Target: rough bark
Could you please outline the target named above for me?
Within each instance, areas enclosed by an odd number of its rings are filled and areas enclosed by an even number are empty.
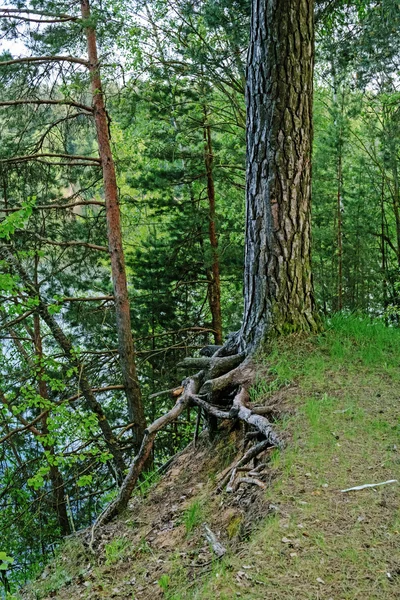
[[[317,327],[311,270],[310,237],[312,121],[313,67],[314,57],[313,0],[253,0],[250,41],[248,58],[246,95],[247,101],[247,172],[246,195],[246,247],[244,284],[245,296],[244,318],[240,337],[242,347],[251,350],[273,331],[280,333],[299,330],[313,330]]]
[[[89,70],[91,77],[91,82],[95,123],[96,127],[98,145],[103,176],[108,238],[115,303],[119,355],[123,381],[127,398],[130,420],[135,423],[132,430],[135,446],[139,448],[146,425],[142,399],[136,371],[135,352],[131,329],[130,307],[129,303],[123,247],[122,243],[121,222],[115,166],[110,143],[107,115],[101,81],[95,29],[90,25],[90,5],[89,0],[81,0],[81,11],[82,17],[88,24],[85,29],[87,42]]]

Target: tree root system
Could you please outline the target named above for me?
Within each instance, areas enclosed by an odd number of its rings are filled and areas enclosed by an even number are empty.
[[[271,448],[283,448],[283,442],[274,430],[272,425],[259,408],[253,411],[249,398],[248,389],[255,379],[255,369],[252,360],[243,353],[223,355],[223,347],[214,347],[205,348],[200,357],[187,358],[177,365],[185,369],[201,369],[198,373],[185,379],[180,388],[174,388],[180,392],[175,404],[170,411],[153,422],[145,431],[140,450],[134,458],[117,496],[98,517],[92,528],[90,548],[93,544],[97,528],[109,522],[126,508],[134,488],[144,468],[152,450],[157,433],[167,425],[176,420],[187,407],[197,406],[207,419],[210,436],[216,431],[218,420],[240,422],[251,428],[246,437],[246,443],[252,440],[253,444],[240,459],[231,466],[218,485],[217,492],[232,492],[238,489],[241,484],[251,484],[262,488],[266,486],[259,478],[263,468],[255,464],[246,475],[239,477],[239,473],[252,460]]]

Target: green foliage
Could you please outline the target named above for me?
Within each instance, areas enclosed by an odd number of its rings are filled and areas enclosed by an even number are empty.
[[[2,551],[0,551],[0,571],[7,571],[14,561],[13,557],[8,556],[6,552]]]
[[[15,211],[11,213],[3,219],[0,223],[0,239],[10,240],[11,236],[15,233],[17,229],[23,228],[27,223],[32,213],[32,211],[36,201],[36,196],[35,196],[25,201],[20,209]]]

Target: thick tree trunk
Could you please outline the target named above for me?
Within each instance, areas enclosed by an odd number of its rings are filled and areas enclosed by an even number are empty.
[[[97,51],[96,33],[94,28],[89,25],[85,28],[86,34],[95,121],[98,145],[103,175],[109,249],[111,260],[111,267],[115,301],[119,356],[124,386],[128,403],[129,416],[134,425],[132,429],[135,445],[139,449],[146,425],[141,393],[136,370],[135,353],[131,329],[130,309],[123,249],[122,243],[121,224],[115,166],[110,144],[107,115],[102,88]],[[82,18],[88,21],[91,17],[89,0],[81,0],[81,10]]]
[[[218,247],[218,239],[216,229],[216,214],[215,191],[213,172],[213,154],[211,132],[211,128],[208,122],[208,117],[207,108],[204,106],[204,158],[206,171],[207,185],[207,193],[209,205],[209,237],[212,253],[211,280],[208,287],[209,302],[212,318],[212,326],[214,333],[214,340],[215,344],[219,345],[223,343],[222,332],[221,299],[220,270]]]
[[[316,329],[318,321],[316,317],[311,270],[310,240],[312,120],[314,34],[313,25],[313,0],[253,0],[247,74],[247,161],[246,214],[245,299],[244,317],[240,339],[243,346],[250,350],[263,341],[267,334]]]

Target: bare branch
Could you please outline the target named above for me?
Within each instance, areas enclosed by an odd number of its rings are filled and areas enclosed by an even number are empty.
[[[114,296],[113,296],[107,295],[109,296],[88,297],[65,297],[61,300],[57,302],[59,303],[70,302],[80,302],[101,301],[114,301]]]
[[[16,13],[19,15],[23,14],[30,15],[41,16],[51,18],[59,19],[67,21],[68,20],[78,20],[78,17],[74,17],[74,16],[62,13],[61,14],[57,14],[45,11],[38,11],[26,9],[12,8],[4,7],[0,7],[0,12],[5,14],[0,15],[0,17],[6,16],[9,14]]]
[[[36,311],[32,310],[29,310],[13,320],[6,323],[0,323],[0,328],[3,328],[8,329],[14,325],[22,321],[31,315]]]
[[[30,57],[22,57],[5,61],[0,61],[0,67],[13,65],[25,63],[34,63],[41,64],[49,62],[67,62],[82,65],[89,69],[89,61],[77,57],[67,56],[48,56],[34,57]]]
[[[78,206],[82,206],[95,205],[105,208],[105,203],[101,201],[90,200],[92,201],[80,201],[64,204],[56,204],[40,205],[36,205],[31,208],[34,210],[45,210],[74,208]],[[16,208],[0,208],[0,212],[9,213],[17,212],[23,208],[21,206]]]
[[[0,439],[0,444],[4,442],[13,436],[18,433],[20,433],[29,429],[32,430],[32,428],[35,424],[46,416],[48,415],[49,409],[47,409],[47,410],[39,414],[39,415],[26,425],[15,429],[10,431],[4,436]]]
[[[42,158],[63,158],[69,160],[79,160],[92,162],[100,164],[100,159],[95,157],[91,157],[78,155],[58,154],[54,153],[39,153],[37,154],[33,154],[18,156],[6,159],[0,159],[0,164],[14,163],[23,162],[27,162],[33,160],[38,160]],[[57,162],[53,164],[58,164]]]
[[[109,253],[108,247],[81,241],[76,241],[60,242],[44,238],[34,233],[34,237],[46,244],[63,247],[85,247],[96,250]]]
[[[23,105],[30,105],[28,104],[37,105],[62,105],[69,106],[77,108],[93,113],[93,108],[84,104],[73,101],[67,100],[40,99],[18,99],[20,100],[8,101],[4,101],[0,102],[0,107],[12,106]]]
[[[121,385],[112,385],[110,386],[94,388],[90,389],[94,393],[103,393],[108,391],[117,390],[123,390],[125,386]],[[75,401],[84,395],[84,391],[66,399],[57,402],[56,405],[57,405],[68,402],[73,402]]]

